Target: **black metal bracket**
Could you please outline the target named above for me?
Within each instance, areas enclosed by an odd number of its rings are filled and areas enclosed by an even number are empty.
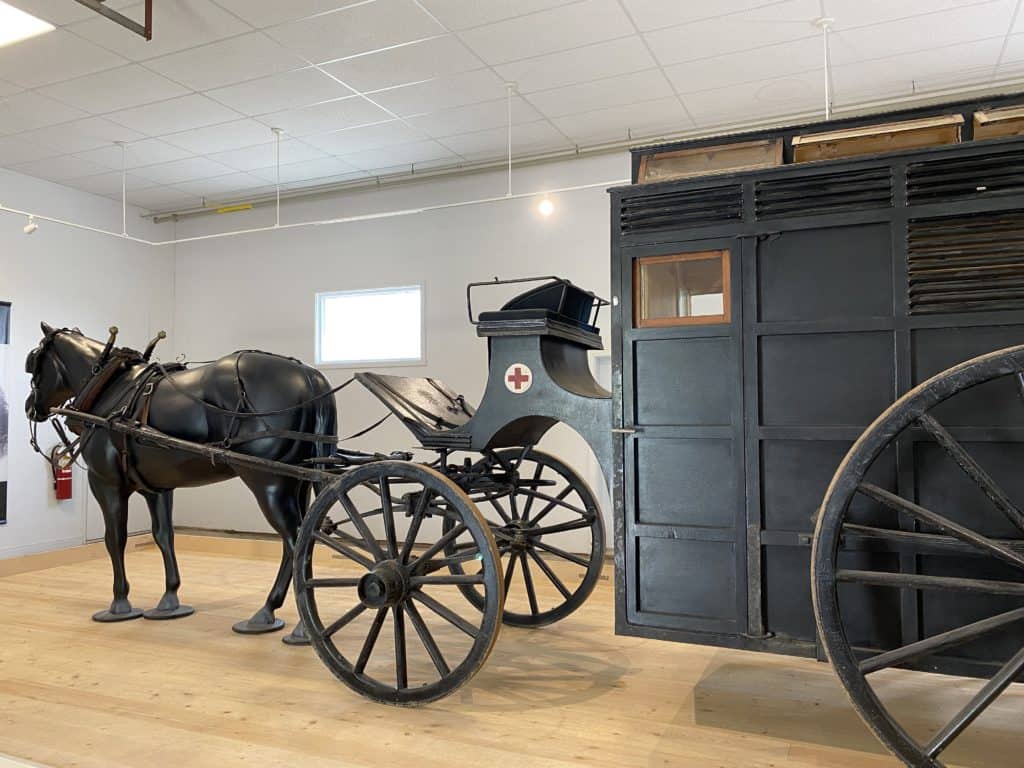
[[[493,286],[550,281],[560,283],[562,287],[562,296],[558,309],[560,313],[565,302],[567,289],[571,287],[578,290],[594,299],[594,305],[593,314],[590,321],[590,325],[596,325],[598,313],[601,307],[610,305],[609,301],[589,291],[582,290],[567,279],[552,275],[535,277],[508,279],[500,279],[496,276],[493,280],[468,283],[466,289],[467,311],[470,323],[475,326],[480,322],[474,316],[472,305],[472,293],[475,288]]]
[[[143,24],[107,7],[102,0],[75,0],[80,4],[113,21],[123,27],[141,36],[148,41],[152,41],[152,16],[153,0],[145,0],[145,19]]]

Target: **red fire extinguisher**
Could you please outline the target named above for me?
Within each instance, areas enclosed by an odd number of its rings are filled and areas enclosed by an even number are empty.
[[[57,501],[72,499],[72,474],[73,462],[70,456],[58,446],[54,446],[50,455],[53,472],[53,485]]]

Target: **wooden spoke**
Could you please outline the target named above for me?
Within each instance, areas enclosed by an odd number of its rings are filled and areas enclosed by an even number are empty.
[[[408,670],[404,610],[400,604],[392,607],[394,634],[396,669],[396,686],[398,690],[408,688]]]
[[[429,595],[421,591],[416,591],[410,594],[412,598],[426,606],[436,614],[475,640],[479,633],[478,629],[452,610],[440,602]]]
[[[433,494],[426,488],[418,498],[416,507],[399,558],[400,562],[407,563],[412,550],[415,545],[416,538],[423,521],[426,510],[429,504],[430,498]]]
[[[469,529],[464,523],[460,523],[446,533],[417,558],[412,563],[414,569],[424,567],[429,561],[433,557],[455,541],[458,537]]]
[[[506,600],[509,595],[513,576],[516,566],[517,558],[514,553],[513,553],[509,560],[508,566],[504,575],[504,589]]]
[[[1014,657],[1003,666],[943,730],[939,732],[927,746],[925,751],[929,757],[935,758],[943,751],[975,720],[989,707],[1014,680],[1024,668],[1024,647]]]
[[[1024,608],[1020,608],[939,634],[905,646],[873,656],[860,663],[860,671],[866,675],[879,670],[900,665],[919,658],[962,645],[1009,624],[1024,620]]]
[[[531,481],[531,487],[535,489],[537,488],[544,469],[544,464],[541,462],[537,462],[535,468]],[[523,517],[525,520],[529,520],[529,516],[535,497],[533,496],[528,496],[523,509]]]
[[[533,581],[528,562],[525,553],[520,553],[520,558],[522,566],[522,571],[529,602],[530,610],[533,615],[537,615],[539,611],[538,603]]]
[[[436,585],[474,585],[483,584],[485,580],[482,572],[475,574],[456,574],[434,575],[414,576],[410,577],[409,583],[413,587]]]
[[[1024,583],[1009,582],[888,572],[877,572],[853,570],[836,570],[836,580],[842,582],[858,583],[866,585],[942,591],[942,590],[986,594],[997,594],[1024,597]]]
[[[464,563],[478,560],[480,556],[478,547],[474,543],[470,548],[457,554],[445,557],[445,558],[431,561],[419,571],[424,575],[426,575],[445,568]]]
[[[536,517],[529,521],[534,526],[542,519],[557,507],[561,507],[569,509],[585,517],[589,514],[586,511],[564,501],[574,490],[572,486],[568,486],[553,497],[538,491],[522,489],[519,492],[532,498],[535,497],[549,502],[537,515]]]
[[[1020,530],[1024,531],[1024,515],[994,480],[977,462],[959,442],[932,416],[925,414],[918,419],[918,423],[926,430],[957,464],[981,489],[997,508],[1015,524]]]
[[[953,536],[995,557],[1019,568],[1024,568],[1024,556],[939,514],[918,505],[870,483],[861,483],[857,490],[864,494],[895,510],[903,512],[924,523],[936,526]]]
[[[533,559],[549,580],[567,600],[571,598],[572,594],[559,577],[554,572],[548,564],[531,548],[527,550],[528,555]]]
[[[450,674],[450,669],[441,651],[415,606],[415,604],[410,600],[405,602],[404,608],[420,640],[442,678]]]
[[[380,633],[388,612],[388,608],[379,608],[367,635],[354,668],[355,674],[363,674]]]
[[[361,603],[359,603],[330,625],[324,629],[323,635],[326,639],[330,637],[360,615],[366,610],[365,606]]]
[[[342,492],[337,495],[338,500],[346,511],[350,519],[357,529],[365,544],[367,549],[373,556],[378,563],[386,558],[365,522],[346,492]]]
[[[879,542],[896,551],[904,551],[912,553],[931,552],[977,556],[984,554],[976,548],[959,539],[947,535],[915,532],[874,527],[851,523],[844,523],[842,528],[845,539],[862,539]],[[1000,540],[993,540],[1008,549],[1024,554],[1024,540]]]
[[[317,531],[312,534],[314,539],[340,554],[358,563],[369,570],[373,569],[375,563],[363,555],[355,551],[333,538],[321,532]]]
[[[357,587],[361,579],[354,577],[322,577],[320,578],[313,578],[306,581],[305,584],[306,589],[323,588]]]
[[[534,547],[541,549],[563,559],[570,561],[585,568],[589,566],[589,562],[586,558],[573,554],[542,541],[536,540],[532,542]]]
[[[512,523],[512,519],[497,501],[495,497],[490,496],[486,499],[494,508],[505,523],[510,524]]]
[[[589,528],[593,524],[593,519],[583,519],[544,527],[526,529],[526,536],[538,537],[550,534],[554,534]]]
[[[384,523],[388,553],[391,558],[397,558],[399,553],[396,533],[394,512],[390,490],[390,484],[387,476],[382,476],[379,485],[379,494],[382,507],[382,515]]]

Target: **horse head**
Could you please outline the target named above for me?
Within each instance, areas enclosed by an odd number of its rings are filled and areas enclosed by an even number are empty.
[[[48,420],[51,408],[59,407],[77,394],[91,376],[93,367],[103,354],[104,344],[85,336],[77,329],[55,328],[44,322],[40,324],[44,336],[39,344],[27,355],[25,369],[31,377],[31,391],[25,405],[26,416],[32,421],[41,422]]]

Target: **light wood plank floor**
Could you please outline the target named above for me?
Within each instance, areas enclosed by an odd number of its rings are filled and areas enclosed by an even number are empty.
[[[610,572],[583,610],[554,627],[533,631],[504,628],[485,669],[462,692],[424,709],[398,709],[366,702],[334,679],[309,649],[285,647],[277,635],[245,637],[230,632],[231,622],[249,615],[261,602],[276,565],[265,557],[215,553],[216,544],[178,544],[184,580],[182,598],[198,608],[195,616],[172,622],[135,621],[108,626],[90,622],[89,615],[109,601],[109,567],[104,557],[0,578],[0,612],[4,625],[0,657],[0,753],[46,765],[96,767],[355,766],[373,768],[393,763],[438,768],[459,764],[524,768],[568,766],[726,768],[879,768],[896,766],[856,717],[828,666],[811,661],[614,636]],[[982,768],[1021,765],[1024,692],[1013,690],[976,724],[949,756],[952,765]],[[884,691],[923,727],[935,727],[977,689],[978,682],[898,672],[883,680]],[[133,601],[140,607],[154,606],[162,590],[162,569],[157,551],[147,547],[128,554]],[[290,598],[281,616],[291,623],[296,616]]]

